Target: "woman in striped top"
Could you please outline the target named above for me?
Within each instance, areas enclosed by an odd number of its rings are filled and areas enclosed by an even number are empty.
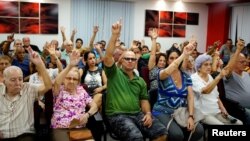
[[[187,128],[181,128],[174,120],[170,125],[168,132],[168,136],[170,141],[181,141],[187,137],[185,135],[194,129],[194,120],[193,116],[194,110],[194,98],[192,88],[192,82],[190,76],[185,73],[180,69],[183,59],[191,54],[193,50],[193,43],[189,43],[184,49],[182,54],[178,49],[174,47],[170,48],[167,52],[167,61],[168,67],[159,71],[158,74],[158,99],[156,103],[153,108],[153,113],[167,128],[168,122],[169,122],[174,111],[175,110],[180,107],[188,107],[189,112],[190,116],[187,120]],[[192,136],[191,140],[199,140],[202,136],[204,131],[202,125],[198,124]]]

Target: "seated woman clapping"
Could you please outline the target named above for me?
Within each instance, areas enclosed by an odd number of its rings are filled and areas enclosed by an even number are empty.
[[[79,85],[80,79],[80,75],[77,69],[73,68],[78,64],[80,58],[78,51],[73,51],[70,56],[70,62],[64,70],[57,76],[55,80],[53,90],[54,100],[53,117],[52,115],[51,125],[53,129],[53,140],[64,141],[69,141],[68,132],[72,130],[77,130],[77,128],[82,128],[86,126],[90,129],[94,137],[98,138],[95,131],[95,134],[92,129],[95,128],[100,128],[93,125],[88,126],[91,122],[91,116],[96,113],[98,109],[96,104],[84,89]],[[73,129],[69,129],[71,122],[78,120],[80,125],[75,126]],[[88,112],[85,108],[89,107]],[[95,124],[94,121],[92,123]]]

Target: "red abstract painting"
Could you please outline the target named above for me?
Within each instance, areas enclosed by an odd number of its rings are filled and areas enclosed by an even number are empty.
[[[42,3],[41,6],[41,11],[40,16],[41,16],[40,20],[41,18],[40,24],[41,34],[58,34],[58,5],[56,4],[48,4]]]
[[[1,1],[0,1],[0,16],[13,17],[17,17],[19,16],[18,12],[19,14],[18,9],[18,2]]]
[[[187,13],[187,24],[190,25],[198,25],[199,23],[199,13]]]
[[[0,33],[19,33],[19,22],[18,18],[0,18]]]
[[[174,25],[173,28],[173,37],[185,37],[186,33],[186,27],[185,26],[187,25]]]
[[[169,11],[160,11],[160,23],[173,23],[173,12]]]
[[[23,17],[39,17],[39,3],[24,2],[20,2],[20,16]]]
[[[170,24],[160,24],[158,32],[159,32],[159,37],[172,37],[172,26],[174,25]]]
[[[39,34],[39,19],[35,19],[21,18],[20,21],[20,33],[29,34]]]
[[[159,26],[159,11],[153,10],[146,10],[145,21],[145,28],[144,35],[147,36],[148,36],[148,32],[150,28],[158,28]]]
[[[174,23],[177,24],[186,24],[187,18],[187,13],[185,12],[174,12]]]

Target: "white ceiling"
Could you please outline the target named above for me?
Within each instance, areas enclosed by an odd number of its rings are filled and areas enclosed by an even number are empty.
[[[181,1],[191,3],[210,3],[225,2],[229,2],[238,1],[236,0],[182,0]],[[134,2],[139,1],[143,1],[141,0],[116,0],[119,1],[136,1]],[[181,0],[165,0],[166,1],[179,1]],[[143,0],[146,1],[158,1],[156,0]]]
[[[229,2],[238,1],[236,0],[181,0],[184,2],[197,3],[210,3],[223,2]],[[177,1],[179,0],[175,0],[173,1]]]

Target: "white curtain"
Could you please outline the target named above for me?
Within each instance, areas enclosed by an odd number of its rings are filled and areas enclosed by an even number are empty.
[[[134,18],[133,14],[134,14],[134,2],[124,1],[99,0],[72,0],[71,3],[71,31],[75,28],[77,29],[77,33],[74,39],[78,38],[82,38],[84,42],[84,46],[88,45],[89,42],[93,32],[92,33],[94,24],[95,25],[99,25],[99,32],[98,32],[96,37],[95,42],[102,40],[104,40],[108,43],[109,40],[111,35],[111,28],[112,24],[121,18],[122,18],[122,25],[123,23],[121,36],[120,39],[125,43],[127,47],[129,45],[133,38],[133,28]]]
[[[244,6],[242,5],[237,5],[232,7],[232,13],[230,26],[230,30],[229,37],[233,40],[234,44],[235,42],[238,38],[240,38],[244,39],[246,43],[249,43],[250,41],[250,10],[250,6],[249,4]]]

